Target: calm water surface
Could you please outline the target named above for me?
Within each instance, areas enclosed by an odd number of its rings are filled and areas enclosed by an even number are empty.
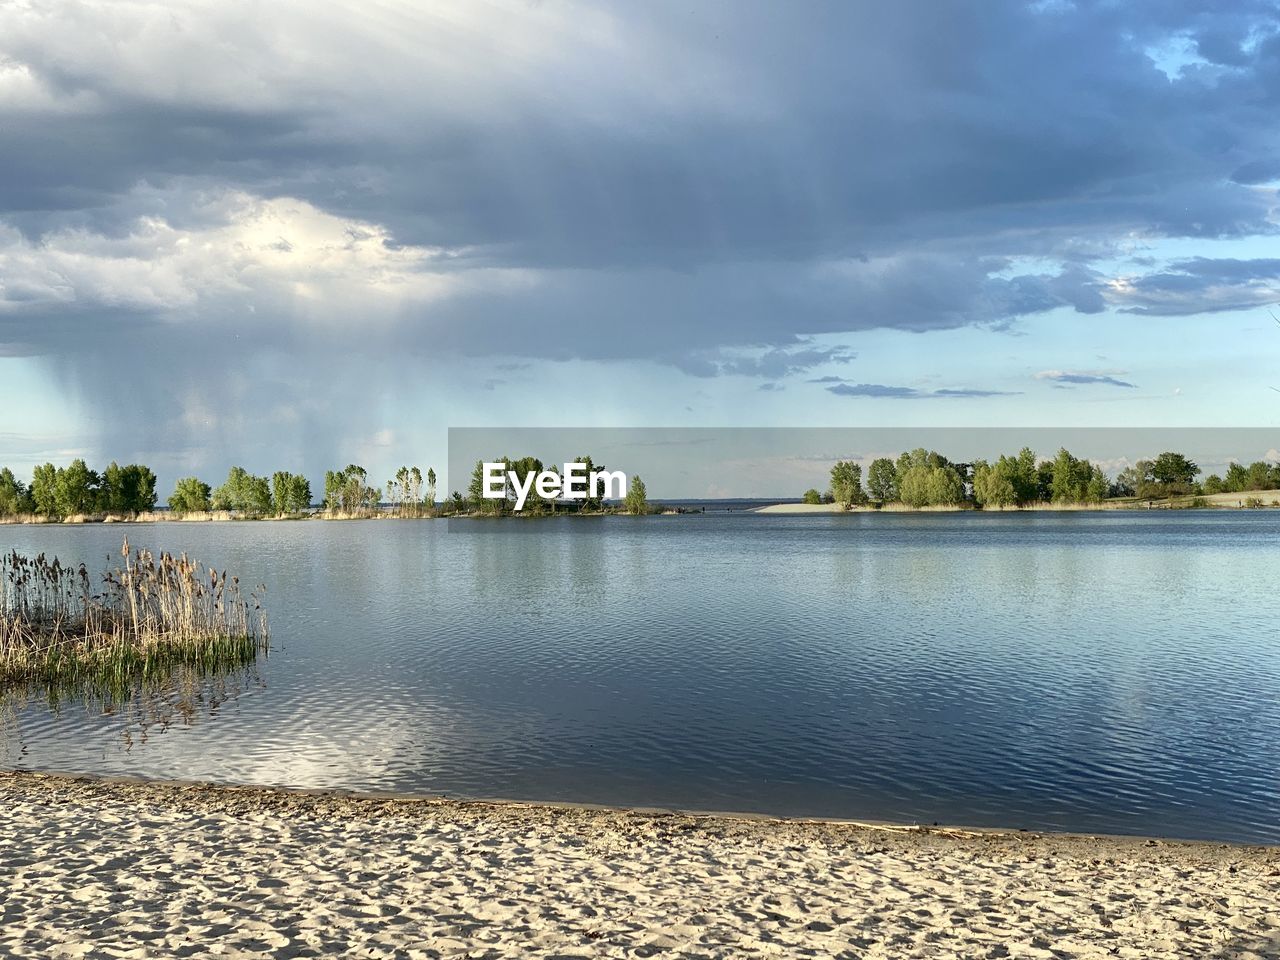
[[[0,546],[103,566],[127,532],[134,546],[181,551],[268,585],[274,649],[256,675],[158,720],[153,711],[31,701],[0,718],[0,765],[254,783],[601,802],[1280,842],[1280,512],[1015,515],[698,516],[497,522],[249,523],[0,528]]]

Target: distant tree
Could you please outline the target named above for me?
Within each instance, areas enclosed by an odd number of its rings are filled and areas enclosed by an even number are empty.
[[[252,517],[267,515],[272,511],[272,496],[268,478],[255,476],[240,466],[233,466],[230,470],[226,482],[213,491],[211,499],[212,509],[233,511]]]
[[[325,495],[324,506],[327,511],[344,513],[353,515],[376,509],[380,496],[379,490],[367,485],[368,473],[362,466],[351,464],[339,471],[327,471],[325,478]]]
[[[171,511],[178,514],[198,512],[208,512],[211,508],[211,490],[210,485],[193,476],[184,478],[178,480],[174,491],[168,499],[168,504]]]
[[[820,505],[822,502],[822,494],[816,489],[811,488],[803,493],[803,503],[811,505]]]
[[[124,469],[116,461],[112,461],[102,474],[98,492],[98,508],[101,512],[114,514],[125,513],[130,510],[124,477]]]
[[[1012,480],[998,464],[994,466],[983,460],[977,460],[973,465],[973,494],[976,504],[985,507],[1003,507],[1017,505],[1018,496]]]
[[[1138,490],[1138,496],[1149,499],[1160,497],[1170,497],[1192,493],[1196,475],[1200,472],[1199,466],[1180,453],[1170,451],[1166,451],[1149,463],[1139,464],[1145,467]]]
[[[923,507],[929,503],[929,497],[927,481],[931,468],[924,466],[909,466],[898,475],[899,498],[903,503],[916,508]]]
[[[1023,447],[1016,456],[1007,459],[1006,469],[1014,488],[1018,504],[1026,504],[1036,501],[1040,496],[1040,479],[1035,451],[1028,447]],[[1002,457],[1002,463],[1007,458]]]
[[[399,516],[408,516],[413,514],[414,500],[411,489],[412,485],[411,472],[408,466],[402,466],[397,472],[393,480],[387,481],[386,486],[387,500],[395,514]]]
[[[1138,485],[1142,479],[1136,466],[1127,466],[1118,473],[1115,481],[1111,485],[1109,493],[1114,497],[1131,497],[1136,496]]]
[[[56,472],[56,488],[57,514],[63,517],[91,513],[96,505],[99,481],[98,475],[88,468],[83,459],[76,459],[66,468]]]
[[[409,469],[408,488],[408,494],[411,510],[414,516],[421,516],[424,507],[422,492],[423,476],[419,467],[415,465]]]
[[[959,472],[956,468],[948,466],[930,468],[926,482],[926,488],[928,495],[928,503],[936,505],[952,505],[960,503],[964,500],[964,482]]]
[[[102,474],[98,490],[97,507],[99,512],[117,514],[135,514],[153,510],[157,501],[155,474],[147,467],[136,463],[122,466],[113,461]]]
[[[1212,495],[1227,492],[1226,486],[1223,480],[1220,476],[1213,474],[1206,478],[1203,485],[1203,492],[1208,495]]]
[[[1163,452],[1151,463],[1151,474],[1156,482],[1171,485],[1180,484],[1189,486],[1200,472],[1199,466],[1182,454],[1174,452]]]
[[[855,462],[842,460],[837,462],[831,469],[831,487],[836,503],[840,504],[845,510],[856,504],[864,503],[865,497],[861,484],[861,465]]]
[[[1101,468],[1094,465],[1085,490],[1085,498],[1088,503],[1099,503],[1108,498],[1110,486],[1107,476]]]
[[[434,510],[436,499],[437,476],[433,468],[429,468],[426,475],[426,502],[430,509]]]
[[[422,514],[422,474],[418,467],[402,466],[397,472],[394,479],[387,482],[386,487],[388,501],[397,515],[403,517],[416,517]]]
[[[1034,450],[1024,447],[1016,456],[1001,455],[994,465],[980,460],[973,464],[973,498],[978,505],[995,507],[1027,504],[1040,499],[1040,477]]]
[[[309,480],[304,476],[286,471],[275,471],[271,481],[271,510],[278,515],[286,515],[302,513],[310,508],[311,500],[311,492]]]
[[[518,459],[508,459],[506,468],[508,472],[515,474],[516,479],[521,487],[533,482],[544,467],[540,459],[532,456],[526,456]],[[544,512],[548,503],[530,486],[522,512],[528,514]],[[507,497],[514,502],[517,496],[514,485],[508,484]]]
[[[1263,461],[1256,461],[1249,466],[1247,473],[1248,490],[1269,490],[1274,488],[1271,465]]]
[[[624,501],[626,512],[635,515],[648,513],[647,492],[646,487],[639,475],[633,475],[630,482],[630,487]]]
[[[29,512],[30,507],[25,486],[20,482],[9,468],[2,468],[0,472],[0,516],[9,516]]]
[[[274,471],[271,480],[271,499],[273,512],[277,515],[283,515],[289,513],[288,504],[289,490],[293,475],[287,471]]]
[[[493,499],[485,497],[484,470],[483,461],[477,461],[469,482],[467,497],[468,504],[473,512],[484,513],[501,513],[505,507],[505,499]],[[507,461],[504,459],[500,461],[505,465]],[[507,485],[504,479],[504,490]]]
[[[951,465],[930,466],[925,462],[908,467],[899,477],[899,497],[904,503],[917,508],[929,505],[948,505],[960,503],[964,498],[964,482],[958,471]]]
[[[1248,489],[1249,471],[1241,464],[1237,462],[1232,462],[1228,466],[1224,480],[1224,486],[1228,492],[1242,492]]]
[[[868,469],[867,480],[867,491],[871,499],[879,503],[891,502],[898,499],[897,473],[894,463],[891,459],[882,457],[873,460]]]
[[[467,495],[467,502],[472,511],[482,512],[487,505],[484,493],[485,487],[485,482],[483,461],[477,460],[469,480]]]
[[[1078,461],[1064,448],[1060,448],[1050,467],[1050,488],[1052,501],[1057,503],[1076,502],[1081,499],[1080,478],[1077,466]]]
[[[36,467],[33,472],[33,476],[29,490],[29,496],[35,513],[48,517],[55,517],[59,515],[58,492],[58,472],[52,463],[46,463]]]
[[[604,509],[603,490],[598,494],[593,491],[588,479],[585,485],[585,496],[576,501],[580,512],[598,512]],[[583,469],[580,473],[589,478],[592,472],[606,470],[605,465],[596,465],[590,456],[578,456],[571,462],[583,464]]]

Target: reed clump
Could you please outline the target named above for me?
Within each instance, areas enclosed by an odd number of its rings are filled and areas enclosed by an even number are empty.
[[[89,682],[114,687],[167,674],[178,665],[216,670],[247,663],[268,649],[269,640],[262,585],[242,596],[238,577],[203,566],[185,556],[139,550],[131,554],[127,537],[122,548],[123,565],[105,573],[97,590],[84,564],[74,568],[42,554],[32,559],[13,552],[0,557],[0,682],[36,682],[59,685]]]

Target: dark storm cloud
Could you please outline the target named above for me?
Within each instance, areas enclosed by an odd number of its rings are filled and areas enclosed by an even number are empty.
[[[217,430],[263,433],[259,411],[338,437],[369,410],[364,392],[412,380],[428,358],[468,356],[515,364],[537,359],[662,362],[698,376],[749,375],[771,384],[854,355],[812,340],[886,327],[923,333],[972,325],[1001,329],[1052,310],[1170,314],[1235,308],[1278,299],[1273,277],[1185,260],[1117,283],[1098,271],[1130,237],[1246,237],[1271,233],[1280,146],[1280,45],[1273,3],[931,3],[779,5],[774,3],[425,5],[129,5],[51,2],[0,10],[0,354],[43,355],[82,393],[131,411],[134,386],[156,369],[174,371],[195,394],[221,397]],[[149,429],[171,444],[201,412],[160,398],[120,429]],[[342,219],[351,238],[307,242],[315,215]],[[832,386],[916,397],[911,388],[842,383]],[[341,375],[364,364],[364,380]]]
[[[910,387],[875,384],[845,382],[826,387],[827,391],[837,396],[887,399],[968,398],[984,398],[1017,395],[1013,392],[970,388],[948,388],[932,390],[922,390]]]
[[[1136,384],[1120,379],[1112,373],[1104,371],[1072,371],[1049,370],[1040,372],[1035,375],[1035,379],[1052,381],[1055,385],[1068,384],[1072,385],[1083,384],[1098,384],[1124,388],[1136,388]]]
[[[1125,312],[1148,315],[1186,315],[1244,309],[1280,302],[1280,259],[1266,258],[1255,259],[1211,258],[1198,257],[1171,262],[1165,270],[1130,279],[1114,286],[1108,295]]]

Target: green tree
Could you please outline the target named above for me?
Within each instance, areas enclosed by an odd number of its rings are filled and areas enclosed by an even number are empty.
[[[324,506],[327,511],[354,515],[373,510],[377,508],[380,495],[379,490],[367,485],[368,472],[359,465],[351,464],[339,471],[327,471],[325,478],[325,497]]]
[[[1142,479],[1137,468],[1133,466],[1127,466],[1118,473],[1115,481],[1111,486],[1109,493],[1115,497],[1131,497],[1136,496],[1138,487]]]
[[[1052,501],[1058,503],[1077,503],[1085,500],[1087,487],[1091,474],[1091,465],[1086,461],[1079,460],[1064,448],[1060,448],[1050,466],[1050,488]]]
[[[48,517],[59,517],[58,490],[58,472],[52,463],[46,463],[35,467],[29,491],[29,495],[35,513]]]
[[[953,467],[930,467],[926,483],[926,487],[929,503],[935,505],[952,505],[961,503],[964,499],[964,482],[959,472]]]
[[[522,488],[528,483],[532,483],[531,477],[536,480],[537,475],[543,471],[544,467],[540,459],[532,456],[526,456],[521,458],[507,461],[506,471],[514,473],[518,483]],[[547,508],[547,501],[538,495],[534,487],[530,486],[522,512],[528,514],[534,514],[544,512]],[[509,484],[507,490],[507,496],[514,502],[517,496],[514,485]]]
[[[426,496],[426,501],[429,508],[434,512],[436,500],[437,476],[433,468],[429,468],[426,477],[426,485],[427,489]]]
[[[417,465],[410,467],[408,479],[409,499],[413,516],[421,516],[423,509],[422,485],[423,477],[420,469]]]
[[[907,505],[918,508],[927,505],[929,501],[928,494],[927,479],[931,468],[924,466],[913,466],[907,465],[905,469],[901,469],[898,476],[899,499]]]
[[[1196,475],[1200,473],[1199,466],[1180,453],[1168,451],[1162,453],[1147,465],[1137,494],[1143,498],[1169,497],[1192,493]]]
[[[178,514],[183,514],[197,512],[208,512],[211,508],[211,486],[193,476],[179,479],[175,486],[174,492],[168,497],[168,504],[171,511]]]
[[[899,478],[899,495],[902,502],[917,508],[929,505],[947,505],[961,503],[964,498],[964,482],[958,471],[951,465],[928,466],[928,460],[908,466]]]
[[[1215,474],[1208,476],[1204,482],[1203,489],[1205,494],[1210,495],[1227,492],[1226,486],[1222,478]]]
[[[1093,464],[1090,477],[1085,490],[1085,498],[1088,503],[1099,503],[1108,498],[1110,486],[1107,476],[1101,468]]]
[[[98,491],[98,510],[105,513],[122,514],[136,514],[153,510],[157,501],[155,474],[148,467],[138,464],[121,466],[114,460],[103,473]]]
[[[811,505],[818,505],[822,503],[822,494],[816,489],[811,488],[803,493],[803,503]]]
[[[311,509],[312,492],[309,480],[301,474],[295,474],[290,481],[290,494],[287,501],[291,512],[298,513]]]
[[[1034,451],[1025,447],[1015,456],[1001,455],[994,465],[978,460],[973,466],[973,494],[975,502],[983,506],[1002,506],[1023,505],[1036,501],[1040,495],[1040,477]]]
[[[83,459],[75,459],[67,468],[57,471],[56,485],[57,514],[64,517],[92,513],[96,504],[99,480],[98,474],[88,468]]]
[[[285,515],[302,513],[309,509],[311,500],[311,491],[309,482],[305,476],[285,471],[278,471],[273,474],[271,482],[271,510],[278,515]]]
[[[592,491],[589,479],[592,472],[605,470],[605,466],[595,464],[590,456],[580,456],[571,462],[583,464],[584,469],[581,473],[587,478],[585,482],[585,497],[576,501],[578,512],[598,512],[604,510],[603,491],[598,495]]]
[[[624,502],[626,512],[635,515],[648,513],[647,492],[645,485],[639,475],[633,475],[630,482],[630,486]]]
[[[868,469],[867,478],[867,490],[871,499],[881,504],[898,500],[897,472],[894,463],[891,459],[883,457],[873,460]]]
[[[1019,504],[1018,495],[1012,479],[1002,467],[1002,462],[992,465],[983,460],[977,460],[973,465],[973,493],[975,502],[982,507],[1005,507]]]
[[[1247,472],[1248,480],[1248,490],[1268,490],[1273,489],[1271,465],[1263,461],[1256,461],[1250,465]]]
[[[472,511],[479,513],[502,513],[505,507],[505,499],[491,499],[484,496],[484,472],[483,461],[477,461],[468,486],[467,501]],[[500,461],[505,465],[507,461],[504,459]],[[504,488],[509,485],[504,482]]]
[[[1249,472],[1241,463],[1231,462],[1228,467],[1224,481],[1225,488],[1229,492],[1242,492],[1248,489]]]
[[[2,468],[0,472],[0,516],[11,516],[28,512],[30,508],[25,487],[16,477],[9,468]]]
[[[1005,463],[1005,468],[1014,487],[1018,504],[1026,504],[1036,501],[1040,495],[1040,480],[1036,455],[1030,447],[1023,447],[1015,457],[1009,458],[1002,457],[1001,462]]]
[[[863,503],[865,496],[861,484],[861,465],[852,461],[838,461],[831,469],[831,487],[835,501],[845,509],[849,509],[852,505]]]
[[[225,483],[212,492],[212,509],[233,511],[253,517],[269,514],[272,509],[272,498],[268,478],[253,475],[240,466],[232,466]]]
[[[112,461],[102,473],[98,491],[97,506],[98,510],[105,513],[119,514],[127,512],[130,508],[127,504],[127,493],[125,489],[124,470],[116,461]]]

